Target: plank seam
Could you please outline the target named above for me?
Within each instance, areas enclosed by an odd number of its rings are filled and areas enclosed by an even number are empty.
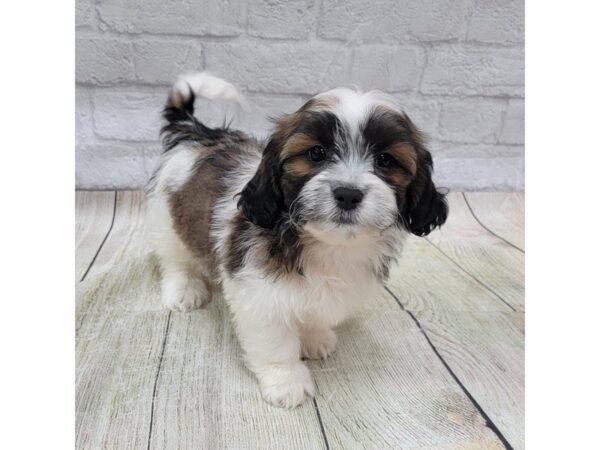
[[[431,245],[443,255],[448,259],[462,271],[475,281],[486,289],[506,305],[514,312],[518,312],[516,308],[514,307],[501,296],[497,293],[490,287],[476,277],[464,268],[450,256],[444,252],[441,248],[432,242],[427,238],[424,240]]]
[[[117,191],[114,191],[114,196],[113,213],[111,223],[109,228],[107,232],[97,250],[85,272],[79,282],[82,282],[86,277],[91,269],[97,258],[100,252],[109,236],[113,228],[114,223],[116,214],[117,200]]]
[[[147,449],[150,449],[153,427],[154,412],[156,395],[157,391],[158,381],[161,371],[163,358],[166,346],[167,339],[170,327],[170,323],[172,311],[169,311],[167,317],[167,322],[163,339],[159,361],[155,378],[154,382],[150,415],[150,422],[149,427]]]
[[[325,430],[321,415],[317,404],[316,397],[313,397],[313,404],[315,408],[318,421],[321,432],[324,442],[326,450],[330,450],[329,442],[328,441]]]
[[[406,308],[394,293],[385,285],[385,290],[389,293],[403,311],[409,315],[420,331],[435,354],[454,380],[485,421],[486,427],[493,431],[507,450],[515,450],[495,424],[468,390],[450,367],[430,339],[427,333],[420,322],[412,312]]]
[[[463,199],[464,199],[471,214],[481,227],[485,229],[486,231],[502,241],[508,245],[521,252],[525,255],[525,250],[514,244],[509,241],[501,236],[497,234],[489,228],[478,218],[470,204],[464,192],[462,192]]]

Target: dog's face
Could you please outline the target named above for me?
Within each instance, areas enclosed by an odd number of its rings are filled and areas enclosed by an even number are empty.
[[[419,131],[391,99],[380,92],[358,93],[349,89],[336,89],[313,97],[297,111],[278,120],[274,131],[264,151],[261,163],[255,175],[242,192],[239,205],[248,219],[257,225],[268,229],[273,228],[283,220],[304,228],[322,240],[335,240],[352,233],[379,232],[393,226],[403,227],[415,234],[423,236],[444,222],[448,214],[444,196],[437,191],[431,179],[432,162],[430,153],[425,149]]]

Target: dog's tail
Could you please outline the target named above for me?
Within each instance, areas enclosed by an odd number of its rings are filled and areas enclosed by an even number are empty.
[[[243,97],[233,85],[226,81],[205,72],[187,74],[180,76],[174,84],[170,93],[165,112],[172,109],[193,113],[194,103],[195,97],[198,96],[213,100],[220,99],[234,100],[239,102],[243,102]]]
[[[244,99],[240,92],[230,83],[206,72],[184,74],[178,78],[171,89],[166,105],[163,111],[163,116],[167,123],[161,130],[165,151],[169,150],[183,140],[197,140],[203,137],[211,138],[216,133],[222,133],[227,129],[212,129],[199,122],[194,116],[194,103],[197,96],[212,100],[220,99],[231,100],[243,103]]]

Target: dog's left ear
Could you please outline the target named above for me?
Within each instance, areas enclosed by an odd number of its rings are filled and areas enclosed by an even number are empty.
[[[242,190],[238,206],[242,211],[246,218],[256,225],[268,229],[273,229],[282,215],[283,207],[283,198],[280,186],[280,180],[282,171],[278,156],[278,146],[276,141],[273,137],[264,149],[261,162],[254,176]]]
[[[413,145],[417,153],[417,171],[415,177],[407,188],[404,204],[401,215],[404,223],[409,231],[418,236],[426,236],[437,227],[444,224],[448,215],[448,206],[445,198],[446,194],[438,191],[432,180],[433,161],[430,152],[424,147],[420,133],[408,118],[409,126],[413,140]]]

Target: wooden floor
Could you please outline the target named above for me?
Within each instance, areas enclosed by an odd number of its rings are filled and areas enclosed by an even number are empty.
[[[263,402],[254,379],[240,361],[240,349],[222,299],[215,299],[205,308],[188,314],[165,311],[160,304],[157,267],[143,239],[143,195],[138,192],[78,192],[76,196],[76,269],[77,289],[76,320],[76,441],[78,449],[322,449],[384,449],[485,449],[524,448],[524,195],[520,193],[450,193],[450,217],[444,228],[425,238],[411,238],[385,289],[367,304],[362,314],[338,329],[338,348],[328,360],[308,362],[319,390],[314,400],[291,412],[274,408]]]

